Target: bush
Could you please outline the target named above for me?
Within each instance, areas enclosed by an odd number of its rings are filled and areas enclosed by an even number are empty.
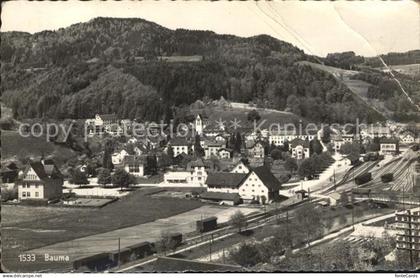
[[[262,260],[261,255],[259,251],[257,246],[255,244],[251,244],[243,243],[239,248],[239,249],[230,253],[230,258],[236,263],[242,266],[246,267],[250,267],[255,265],[261,262]]]
[[[387,183],[392,181],[393,179],[393,173],[387,173],[381,176],[381,180],[383,183]]]
[[[13,200],[18,198],[18,193],[17,188],[6,189],[2,188],[1,191],[1,199],[2,201],[6,201]]]

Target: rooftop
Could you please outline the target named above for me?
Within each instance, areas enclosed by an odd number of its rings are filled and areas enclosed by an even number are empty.
[[[211,186],[232,187],[237,188],[241,185],[242,181],[246,178],[248,174],[238,173],[216,172],[218,173],[209,173],[206,182],[207,185]]]

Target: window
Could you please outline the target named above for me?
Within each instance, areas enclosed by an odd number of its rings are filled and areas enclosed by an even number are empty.
[[[30,192],[27,192],[27,197],[30,197]]]
[[[22,197],[26,197],[26,192],[22,192]]]
[[[39,192],[35,192],[35,197],[39,197]]]
[[[36,183],[35,188],[38,188],[38,185]]]

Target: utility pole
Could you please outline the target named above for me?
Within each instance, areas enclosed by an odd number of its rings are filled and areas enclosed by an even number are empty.
[[[213,238],[213,234],[211,234],[211,236],[209,248],[209,259],[211,262],[212,258],[211,260],[212,250]]]
[[[410,261],[411,269],[414,269],[413,250],[413,246],[412,239],[413,241],[412,234],[412,223],[411,210],[406,211],[408,212],[409,227],[409,231],[410,249]]]
[[[120,255],[121,253],[120,254],[121,249],[120,238],[118,238],[118,266],[122,265],[121,264],[120,256],[122,255]]]

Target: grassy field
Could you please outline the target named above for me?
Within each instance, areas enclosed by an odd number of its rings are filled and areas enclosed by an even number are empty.
[[[144,223],[167,217],[191,210],[203,206],[201,202],[193,200],[183,200],[175,198],[164,198],[150,197],[146,195],[140,190],[133,193],[123,198],[100,209],[68,209],[49,207],[38,208],[18,206],[2,206],[2,221],[3,252],[13,249],[18,250],[26,250],[85,236],[100,233]]]
[[[15,157],[19,158],[34,157],[40,157],[43,153],[45,156],[52,155],[57,159],[57,163],[60,164],[60,162],[66,161],[71,158],[77,155],[74,151],[68,148],[63,146],[57,145],[51,142],[47,142],[45,137],[24,137],[20,136],[18,132],[12,131],[2,131],[2,160]]]
[[[408,64],[404,65],[391,65],[390,68],[400,73],[412,76],[419,76],[420,74],[420,64]],[[382,68],[378,68],[376,69],[383,70],[384,70],[383,66]]]

